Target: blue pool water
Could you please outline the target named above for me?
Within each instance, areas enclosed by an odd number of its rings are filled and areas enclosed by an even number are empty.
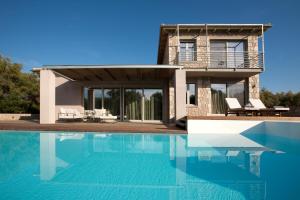
[[[88,134],[61,132],[20,132],[4,131],[0,132],[0,199],[146,199],[290,199],[299,199],[300,193],[300,125],[296,123],[277,123],[268,122],[259,125],[239,135],[180,135],[126,134],[92,133]]]

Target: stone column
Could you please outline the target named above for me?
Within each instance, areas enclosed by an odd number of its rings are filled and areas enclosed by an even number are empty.
[[[55,122],[55,75],[53,71],[52,70],[42,69],[40,72],[40,124],[54,124]]]
[[[250,98],[259,99],[260,97],[260,92],[259,79],[259,75],[255,75],[248,78],[248,97]]]
[[[187,112],[186,111],[186,72],[187,71],[178,69],[176,70],[175,71],[175,114],[175,119],[178,120],[186,116]]]

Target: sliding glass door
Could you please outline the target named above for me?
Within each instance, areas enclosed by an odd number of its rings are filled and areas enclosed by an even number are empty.
[[[212,113],[215,114],[224,114],[227,108],[227,106],[225,100],[226,97],[233,98],[237,98],[242,107],[245,103],[245,92],[244,83],[232,83],[234,84],[228,83],[222,83],[220,84],[211,84],[211,88],[212,108]]]
[[[212,113],[214,114],[218,114],[225,113],[226,105],[225,101],[226,95],[226,84],[211,84],[211,88],[212,106]]]
[[[125,120],[157,120],[161,121],[163,113],[162,109],[163,105],[162,99],[163,99],[163,89],[152,89],[130,88],[125,89],[121,88],[89,88],[91,89],[84,88],[84,106],[85,110],[94,109],[105,109],[111,114]]]
[[[144,89],[144,120],[162,120],[162,89]]]
[[[103,96],[103,90],[101,89],[94,89],[94,109],[102,109],[103,107],[103,98],[102,100]]]
[[[103,91],[103,95],[104,109],[106,109],[111,114],[115,116],[120,116],[120,89],[104,89]]]
[[[245,60],[246,56],[245,47],[244,41],[221,41],[215,40],[210,42],[210,65],[211,67],[220,68],[242,68],[246,67],[245,64]]]
[[[162,98],[163,94],[162,89],[125,89],[124,92],[124,119],[127,120],[162,120]]]
[[[142,120],[142,104],[143,90],[141,89],[125,89],[124,94],[124,119],[127,120]]]

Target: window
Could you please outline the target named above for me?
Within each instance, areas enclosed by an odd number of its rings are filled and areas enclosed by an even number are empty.
[[[111,114],[115,116],[120,116],[120,90],[119,88],[105,89],[94,89],[94,109],[105,109]]]
[[[95,89],[94,92],[94,108],[97,109],[102,109],[103,107],[103,101],[102,96],[103,98],[103,93],[102,89]]]
[[[195,43],[193,42],[181,41],[180,44],[180,50],[179,57],[179,61],[194,61],[195,59]]]
[[[245,94],[244,83],[232,83],[234,84],[228,83],[223,83],[219,84],[211,84],[211,88],[212,106],[212,113],[217,114],[224,114],[226,109],[226,104],[225,99],[226,97],[237,98],[239,102],[242,106],[245,104]]]
[[[187,85],[186,101],[187,106],[188,105],[196,105],[196,84],[192,83],[188,84]]]
[[[210,44],[210,65],[211,67],[220,68],[242,68],[246,67],[245,64],[245,46],[243,41],[211,41]]]
[[[103,95],[104,101],[103,99],[104,104],[104,108],[110,112],[110,114],[114,115],[115,116],[120,116],[120,89],[116,88],[112,89],[104,89]]]

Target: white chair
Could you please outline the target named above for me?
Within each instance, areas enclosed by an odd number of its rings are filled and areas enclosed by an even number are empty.
[[[106,120],[104,121],[111,120],[116,120],[117,118],[117,116],[114,116],[109,113],[110,112],[105,109],[94,109],[94,119],[99,119],[101,121]]]
[[[286,112],[290,110],[288,107],[276,106],[272,107],[274,108],[267,108],[264,104],[260,99],[256,99],[250,98],[249,101],[251,105],[255,108],[256,108],[260,111],[268,114],[269,113],[274,113],[280,116],[282,116],[280,115],[284,112]]]
[[[250,113],[251,114],[253,115],[257,110],[256,108],[250,107],[245,107],[243,108],[238,101],[237,98],[225,98],[226,103],[228,107],[228,109],[226,111],[225,115],[227,116],[229,114],[236,114],[238,116],[241,114],[246,114],[246,115]]]
[[[70,109],[72,108],[66,109],[61,107],[60,110],[60,112],[58,114],[58,119],[60,120],[75,119],[83,119],[83,115],[76,109]]]

